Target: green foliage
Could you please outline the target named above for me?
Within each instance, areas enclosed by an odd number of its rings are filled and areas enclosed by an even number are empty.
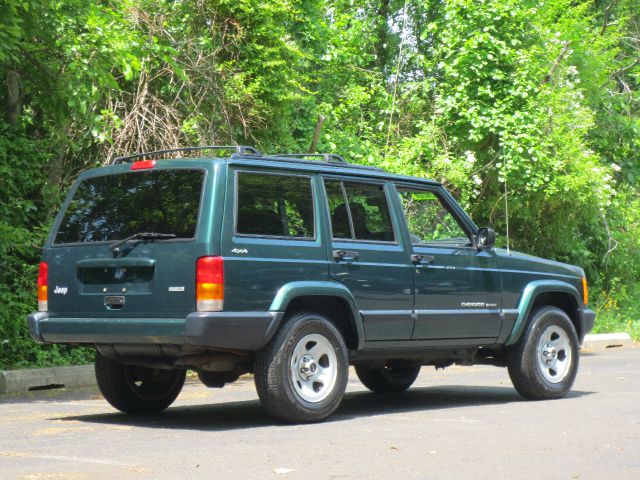
[[[381,166],[391,171],[441,180],[480,224],[492,224],[500,234],[499,243],[506,245],[506,194],[511,248],[584,266],[593,288],[593,300],[603,320],[598,328],[614,328],[640,316],[634,301],[640,291],[639,221],[640,135],[640,15],[636,0],[601,1],[437,0],[219,0],[203,2],[166,2],[161,0],[69,1],[5,0],[0,7],[0,189],[0,366],[54,363],[77,360],[68,349],[39,347],[29,339],[23,316],[35,307],[33,283],[41,245],[64,191],[79,171],[128,152],[189,144],[251,143],[266,151],[307,151],[320,115],[325,118],[317,149],[340,153],[351,161]]]
[[[620,281],[616,278],[613,278],[613,284],[611,289],[596,292],[594,297],[597,314],[597,320],[593,333],[626,332],[637,341],[640,341],[640,308],[637,301],[637,284],[629,286]]]
[[[0,49],[0,61],[5,62],[13,59],[14,55],[18,52],[23,32],[22,23],[23,25],[23,15],[29,11],[31,3],[20,0],[5,0],[0,6],[0,45],[3,45]]]
[[[32,365],[74,364],[88,359],[88,352],[59,346],[40,347],[31,339],[26,325],[25,314],[37,308],[35,285],[41,247],[47,233],[48,222],[55,197],[45,183],[48,158],[46,141],[37,142],[8,131],[3,124],[0,128],[0,189],[3,193],[0,201],[0,369],[15,368]]]

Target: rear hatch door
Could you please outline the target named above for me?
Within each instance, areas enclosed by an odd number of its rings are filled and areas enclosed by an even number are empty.
[[[124,166],[100,175],[83,177],[73,189],[56,222],[49,248],[45,249],[45,260],[49,266],[48,292],[50,315],[63,317],[170,317],[183,316],[195,309],[195,267],[197,258],[206,254],[207,241],[198,241],[198,232],[203,214],[202,201],[208,196],[206,168],[156,168],[134,171]],[[137,235],[116,248],[116,242]]]

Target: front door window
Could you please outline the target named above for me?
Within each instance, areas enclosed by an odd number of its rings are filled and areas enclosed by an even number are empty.
[[[413,244],[426,244],[437,243],[445,245],[464,245],[469,243],[469,238],[455,218],[445,207],[440,200],[433,192],[404,189],[398,190]]]

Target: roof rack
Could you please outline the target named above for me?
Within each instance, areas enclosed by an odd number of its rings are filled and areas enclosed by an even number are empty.
[[[350,164],[343,157],[337,154],[319,153],[303,153],[299,154],[279,154],[269,155],[269,156],[289,158],[298,158],[302,159],[309,158],[322,158],[322,161],[329,163],[337,163]]]
[[[256,155],[248,155],[232,154],[232,158],[242,156],[259,158],[265,160],[286,161],[307,160],[311,162],[327,163],[331,163],[336,166],[375,171],[384,172],[384,169],[375,166],[358,164],[349,162],[341,156],[337,154],[317,153],[312,154],[308,153],[299,153],[297,154],[273,154],[254,156]],[[314,159],[318,157],[318,161]]]
[[[238,154],[249,154],[259,156],[263,156],[258,150],[253,147],[247,146],[235,145],[233,146],[210,146],[188,147],[153,151],[140,153],[132,155],[115,158],[112,162],[112,164],[117,164],[130,162],[136,159],[139,159],[151,156],[155,156],[183,151],[187,152],[190,151],[213,150],[233,150]]]
[[[306,153],[284,154],[276,154],[264,155],[254,147],[238,145],[231,146],[207,146],[187,147],[146,152],[139,153],[132,155],[115,158],[111,164],[121,164],[131,162],[138,159],[141,159],[179,152],[187,152],[209,150],[234,150],[230,158],[253,158],[266,160],[285,161],[307,160],[313,162],[321,162],[333,164],[337,166],[379,171],[384,171],[383,169],[370,165],[352,164],[338,154],[324,153]]]

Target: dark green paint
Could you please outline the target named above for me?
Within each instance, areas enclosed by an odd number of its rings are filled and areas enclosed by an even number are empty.
[[[364,351],[410,348],[497,346],[514,344],[524,329],[535,297],[546,291],[571,294],[582,319],[585,308],[581,301],[581,268],[498,249],[478,249],[472,246],[478,228],[439,183],[350,166],[339,166],[318,162],[235,157],[230,159],[182,159],[158,161],[156,169],[193,168],[206,170],[198,226],[193,241],[129,241],[126,254],[114,259],[108,242],[77,245],[51,245],[54,233],[78,183],[73,186],[44,248],[44,259],[49,265],[49,314],[30,316],[31,333],[38,341],[66,343],[118,343],[207,345],[227,349],[258,349],[271,338],[291,302],[300,297],[317,296],[333,297],[346,303],[357,334],[357,349]],[[237,174],[241,171],[309,177],[313,189],[314,238],[301,239],[236,234]],[[379,242],[332,239],[324,182],[325,178],[374,183],[383,186],[392,220],[395,242]],[[469,246],[412,245],[396,187],[428,190],[438,195],[470,236]],[[224,257],[224,311],[213,315],[195,313],[195,265],[199,256],[216,255]],[[131,172],[128,163],[86,171],[78,179]],[[334,259],[333,250],[357,251],[357,258]],[[120,309],[108,304],[106,296],[122,296],[126,300]],[[411,263],[413,254],[430,255],[434,260],[425,264]],[[241,341],[243,324],[252,336]],[[66,294],[53,294],[56,287],[67,288]],[[190,322],[190,334],[185,334],[185,322]]]

